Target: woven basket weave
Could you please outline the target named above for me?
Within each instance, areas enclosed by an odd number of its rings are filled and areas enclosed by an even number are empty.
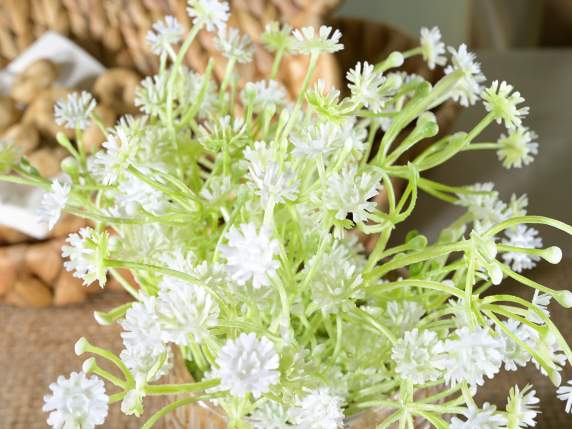
[[[175,16],[185,27],[189,27],[190,19],[186,14],[186,0],[3,0],[0,10],[0,66],[14,58],[46,30],[56,31],[69,37],[109,67],[121,66],[135,69],[142,75],[152,74],[158,69],[158,59],[151,52],[145,41],[145,36],[153,22],[167,15]],[[339,0],[230,0],[232,14],[228,25],[238,28],[250,36],[256,45],[267,22],[278,20],[295,26],[320,25],[323,15],[336,6]],[[203,31],[190,48],[186,59],[189,66],[199,71],[205,68],[209,58],[220,55],[214,50],[213,35]],[[293,93],[303,81],[306,59],[301,56],[286,58],[281,68],[279,77]],[[249,80],[256,80],[268,75],[272,65],[272,57],[262,49],[257,49],[253,63],[241,67],[241,76]],[[332,83],[337,83],[338,73],[332,56],[323,56],[318,67],[318,74]],[[224,70],[217,68],[214,73],[221,79]]]

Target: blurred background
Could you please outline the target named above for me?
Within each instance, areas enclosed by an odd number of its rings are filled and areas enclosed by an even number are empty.
[[[495,181],[504,201],[514,193],[529,195],[529,213],[550,216],[572,224],[572,108],[572,0],[231,0],[232,22],[256,41],[266,22],[276,19],[289,22],[296,26],[329,23],[343,30],[346,50],[338,56],[323,58],[318,75],[342,86],[346,68],[360,60],[377,61],[393,50],[408,49],[416,44],[420,27],[439,26],[446,44],[455,47],[464,42],[477,53],[487,80],[501,79],[510,82],[521,92],[532,112],[525,123],[539,135],[539,154],[530,166],[520,169],[505,170],[496,159],[496,152],[469,152],[458,156],[444,167],[429,172],[429,178],[451,185],[464,185],[486,181]],[[87,88],[95,93],[106,119],[111,123],[120,115],[133,111],[132,94],[134,86],[145,76],[153,73],[157,65],[143,38],[154,20],[171,13],[188,25],[184,0],[0,0],[0,107],[0,137],[15,136],[22,140],[34,164],[48,175],[58,175],[61,158],[54,140],[56,128],[50,115],[54,101],[71,88]],[[0,207],[0,375],[0,428],[45,428],[45,415],[41,412],[42,398],[54,376],[77,369],[81,361],[73,355],[73,342],[84,334],[110,349],[121,347],[117,327],[99,328],[91,317],[94,310],[106,310],[128,299],[112,285],[103,294],[99,288],[81,286],[63,269],[59,249],[66,234],[82,225],[66,217],[49,237],[18,229],[19,224],[1,226],[8,213],[5,205]],[[479,391],[479,398],[504,407],[508,385],[534,383],[543,403],[538,428],[561,429],[572,427],[572,417],[565,414],[563,404],[554,398],[554,387],[531,366],[517,373],[507,373]],[[47,87],[32,85],[33,92],[14,92],[13,79],[34,76],[22,61],[32,45],[50,31],[64,35],[78,46],[58,60],[61,67]],[[553,288],[570,288],[572,240],[556,230],[541,229],[545,245],[558,244],[564,251],[565,259],[558,267],[539,264],[530,277]],[[414,216],[399,231],[417,228],[434,240],[438,231],[459,215],[460,210],[421,195]],[[483,116],[483,106],[460,110],[449,104],[437,113],[443,131],[467,130]],[[201,70],[213,53],[210,35],[202,34],[186,60],[189,66]],[[300,61],[294,59],[284,64],[280,77],[294,94],[300,81]],[[554,305],[553,318],[567,339],[572,342],[572,316]],[[269,62],[263,52],[257,52],[253,67],[242,71],[252,78],[265,75]],[[136,419],[125,418],[115,410],[110,416],[108,428],[138,427]],[[406,64],[406,69],[434,80],[439,76],[416,62]],[[35,51],[55,51],[65,43],[54,37]],[[510,283],[501,285],[505,290],[529,297],[531,291]],[[496,141],[502,129],[493,127],[483,136],[483,141]],[[89,69],[91,79],[70,79],[73,70]],[[94,131],[93,144],[99,146],[103,137]],[[0,186],[0,204],[9,199]],[[572,378],[569,368],[563,373],[563,380]]]

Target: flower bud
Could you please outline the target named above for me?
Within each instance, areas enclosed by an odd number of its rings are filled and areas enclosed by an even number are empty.
[[[551,246],[543,251],[541,256],[544,259],[548,262],[552,264],[559,264],[562,258],[562,250],[557,246]]]
[[[78,163],[76,159],[70,156],[68,156],[61,161],[60,166],[61,170],[66,173],[70,176],[72,177],[76,177],[78,175],[79,171],[79,167]]]
[[[96,311],[94,311],[93,316],[94,314],[94,318],[99,325],[104,326],[108,326],[112,324],[113,322],[107,313]]]
[[[387,69],[392,68],[394,68],[402,66],[404,62],[404,58],[401,52],[393,51],[388,57],[385,62],[386,62],[386,67]]]
[[[87,374],[91,372],[96,366],[96,361],[94,357],[91,357],[84,361],[82,365],[82,371]]]
[[[572,308],[572,292],[568,290],[560,290],[562,291],[557,291],[552,295],[557,302],[562,306],[566,308]]]
[[[86,352],[88,348],[90,345],[88,341],[83,337],[82,337],[75,343],[74,350],[76,355],[79,356]]]

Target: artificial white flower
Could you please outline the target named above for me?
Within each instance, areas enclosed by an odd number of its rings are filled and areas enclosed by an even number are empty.
[[[462,76],[455,86],[451,93],[451,98],[458,102],[463,106],[473,105],[477,100],[481,92],[481,83],[485,80],[485,76],[482,74],[480,65],[476,60],[476,55],[468,51],[466,44],[461,44],[457,50],[451,47],[447,48],[452,56],[450,65],[445,68],[445,74],[450,74],[456,71],[462,71]]]
[[[322,25],[317,32],[314,27],[304,27],[299,29],[295,29],[292,33],[296,40],[295,49],[298,53],[306,54],[326,52],[329,53],[333,53],[343,49],[344,45],[339,42],[342,35],[340,31],[336,29],[332,34],[332,27],[328,26]]]
[[[422,27],[420,31],[420,42],[422,55],[427,64],[430,69],[434,69],[436,65],[443,66],[447,63],[447,59],[445,55],[445,45],[442,41],[441,33],[438,27],[434,27],[430,29]]]
[[[507,429],[519,429],[529,427],[535,427],[536,423],[535,419],[540,412],[538,409],[538,405],[540,401],[536,395],[536,392],[531,385],[527,385],[524,389],[520,390],[518,386],[516,385],[510,389],[510,390],[506,408],[508,423],[507,424]]]
[[[414,385],[418,385],[437,380],[443,372],[433,364],[442,352],[442,344],[435,332],[427,330],[419,332],[417,328],[412,330],[405,332],[402,338],[393,345],[391,358],[396,362],[396,371],[402,378],[409,379]]]
[[[485,89],[481,96],[483,100],[486,110],[492,113],[498,124],[504,121],[506,128],[510,130],[522,125],[522,118],[528,115],[529,111],[529,107],[523,107],[517,108],[518,104],[522,103],[524,99],[517,90],[513,92],[513,86],[504,81],[501,82],[494,80],[490,87]]]
[[[374,66],[366,62],[358,62],[354,68],[349,70],[346,75],[346,79],[351,83],[347,85],[351,92],[352,99],[357,103],[361,104],[375,113],[379,113],[386,103],[387,99],[381,92],[381,88],[386,79],[382,74],[375,71]]]
[[[516,371],[519,366],[524,368],[531,359],[531,356],[528,351],[503,331],[497,326],[495,329],[500,339],[502,339],[503,345],[502,352],[505,371]],[[520,340],[526,344],[531,346],[535,340],[531,335],[531,332],[528,327],[513,319],[508,319],[504,323],[508,330]]]
[[[43,411],[50,412],[47,422],[54,429],[69,429],[73,428],[90,429],[103,424],[108,413],[108,399],[103,381],[94,376],[88,378],[84,372],[72,372],[68,379],[62,376],[58,377],[57,382],[49,385],[52,394],[44,396],[44,402]]]
[[[234,28],[219,31],[217,38],[215,40],[215,45],[222,55],[228,59],[244,64],[252,61],[254,50],[250,37],[246,35],[241,36],[238,29]]]
[[[219,313],[219,307],[210,294],[202,287],[177,279],[166,277],[161,284],[157,300],[157,315],[161,328],[161,336],[163,340],[175,343],[180,346],[189,346],[196,343],[201,343],[209,334],[208,329],[217,325]]]
[[[490,335],[487,328],[480,327],[472,330],[467,327],[463,327],[455,330],[454,335],[455,339],[446,339],[443,345],[443,351],[447,354],[443,358],[436,362],[436,366],[445,371],[445,379],[448,384],[455,385],[462,381],[465,381],[473,386],[484,384],[484,375],[491,379],[499,371],[503,361],[502,346],[502,341]]]
[[[273,155],[264,142],[255,142],[254,148],[246,148],[244,152],[245,159],[248,160],[248,183],[251,188],[255,189],[256,193],[261,197],[261,201],[264,206],[270,201],[276,204],[285,202],[287,200],[293,201],[297,198],[299,181],[289,163],[280,164],[272,159]]]
[[[507,207],[505,203],[498,199],[498,193],[494,188],[494,184],[490,182],[486,183],[478,183],[469,187],[470,190],[479,193],[465,194],[459,194],[457,204],[466,207],[473,216],[474,229],[478,232],[484,232],[493,225],[501,222],[508,218]]]
[[[162,331],[156,311],[157,307],[157,298],[141,294],[140,301],[133,303],[125,315],[124,319],[119,322],[123,330],[121,335],[125,349],[120,353],[120,358],[133,374],[137,381],[149,382],[154,381],[166,374],[172,365],[171,351],[167,347],[162,340]]]
[[[126,130],[122,128],[118,128],[115,133],[110,133],[103,145],[104,150],[98,151],[94,156],[89,159],[88,166],[90,173],[104,185],[109,186],[117,183],[118,179],[131,164],[136,153],[136,146],[135,139],[127,134]]]
[[[163,345],[159,350],[147,347],[142,344],[133,344],[122,350],[119,356],[121,360],[132,373],[138,383],[144,383],[156,381],[168,373],[171,369],[173,365],[173,358],[171,350],[167,345]]]
[[[552,298],[550,295],[542,293],[535,289],[531,303],[534,306],[548,317],[551,315],[548,309]],[[540,325],[544,324],[543,319],[530,309],[527,313],[527,319],[535,323]]]
[[[295,43],[295,39],[291,36],[292,28],[287,24],[282,24],[275,21],[266,24],[265,29],[260,38],[261,42],[265,45],[266,49],[271,52],[276,52],[281,51],[285,53],[291,52]]]
[[[362,295],[359,287],[364,283],[359,268],[349,253],[347,247],[343,245],[341,240],[334,240],[330,249],[319,255],[314,256],[310,258],[304,271],[307,276],[309,272],[314,272],[311,283],[312,308],[327,313],[339,313],[342,308],[345,304],[350,304]]]
[[[128,416],[133,415],[139,418],[143,413],[143,406],[144,390],[135,388],[128,391],[124,397],[121,403],[121,412]]]
[[[554,383],[559,386],[561,377],[559,373],[567,362],[567,358],[556,337],[551,331],[543,335],[539,335],[538,331],[530,328],[531,342],[531,348],[537,352],[548,366],[551,372],[550,376]],[[533,356],[532,361],[535,366],[544,376],[548,376],[548,372]]]
[[[146,77],[135,90],[134,101],[134,105],[140,109],[144,113],[153,116],[160,116],[167,106],[168,84],[169,73],[163,73]]]
[[[62,210],[65,208],[71,188],[69,183],[62,182],[57,179],[53,181],[49,192],[44,194],[41,201],[41,206],[38,210],[39,221],[48,225],[49,230],[53,229],[53,228],[60,218]]]
[[[411,330],[415,327],[421,318],[425,313],[425,307],[416,301],[402,300],[404,301],[388,301],[385,307],[385,311],[381,315],[384,319],[385,323],[395,329],[399,330],[400,333]]]
[[[104,261],[108,254],[109,250],[109,236],[107,232],[100,232],[96,231],[90,227],[84,227],[77,233],[70,234],[66,240],[69,245],[62,246],[62,256],[65,258],[69,257],[68,261],[64,262],[64,266],[67,271],[73,272],[74,277],[82,279],[84,285],[88,285],[97,280],[101,288],[106,284],[106,269]]]
[[[518,127],[508,131],[508,135],[502,134],[497,143],[499,147],[497,154],[499,160],[505,168],[509,169],[513,167],[520,168],[524,165],[530,164],[534,159],[533,155],[538,154],[538,143],[535,141],[538,136],[533,132],[524,127]]]
[[[255,224],[251,223],[242,224],[238,227],[232,226],[226,236],[228,244],[219,247],[221,254],[227,261],[226,267],[230,277],[240,285],[243,285],[251,281],[254,288],[257,289],[263,286],[269,286],[271,277],[274,276],[280,264],[275,258],[279,250],[279,244],[277,240],[271,238],[269,232],[262,228],[258,231]]]
[[[71,129],[78,129],[82,130],[87,128],[91,120],[90,117],[96,106],[96,102],[92,95],[85,91],[80,92],[82,93],[69,93],[66,98],[58,100],[54,106],[54,118],[57,125],[64,126]]]
[[[337,132],[335,133],[336,141],[333,147],[339,147],[349,151],[348,162],[352,162],[360,160],[362,158],[367,147],[366,143],[368,135],[366,127],[367,121],[358,121],[354,118],[347,118],[347,119],[338,124],[337,125]]]
[[[270,400],[265,400],[260,403],[251,415],[249,416],[248,421],[252,424],[254,429],[290,429],[293,427],[288,422],[288,412],[280,403]]]
[[[328,177],[328,184],[324,201],[326,208],[335,212],[335,218],[339,220],[345,219],[351,212],[354,222],[363,222],[367,220],[369,215],[376,207],[376,203],[370,200],[378,194],[379,182],[379,177],[371,173],[367,172],[358,173],[355,166],[336,174],[333,174]]]
[[[295,424],[295,428],[304,429],[338,429],[343,427],[344,415],[342,408],[344,401],[342,397],[333,393],[330,388],[325,387],[310,391],[307,395],[297,401],[294,407],[288,410],[291,422]]]
[[[542,239],[538,235],[538,231],[521,224],[519,224],[512,228],[505,229],[505,234],[509,239],[502,239],[502,243],[513,247],[535,249],[542,247]],[[510,265],[513,270],[517,272],[521,272],[526,269],[534,268],[536,262],[540,260],[539,256],[523,252],[516,251],[512,252],[505,252],[502,256],[506,264]]]
[[[242,118],[235,117],[233,120],[228,114],[212,122],[206,122],[198,127],[198,139],[201,144],[210,151],[219,151],[230,139],[239,146],[247,143],[248,141],[242,138],[245,133],[245,125]]]
[[[310,106],[320,115],[332,120],[339,121],[343,116],[341,109],[340,102],[339,104],[340,91],[332,85],[328,85],[323,79],[318,79],[315,85],[306,92],[306,100],[309,106]]]
[[[184,28],[174,16],[166,16],[163,20],[159,20],[154,23],[151,30],[149,30],[146,36],[146,40],[154,54],[159,55],[167,54],[172,50],[172,46],[178,43],[182,40],[184,33]]]
[[[224,30],[227,21],[229,17],[229,5],[227,1],[213,0],[188,0],[187,14],[192,18],[193,25],[204,25],[207,31],[213,31],[215,28],[219,31]]]
[[[450,425],[450,429],[506,429],[507,420],[505,416],[497,411],[495,406],[488,403],[484,403],[482,408],[478,408],[471,404],[462,414],[466,419],[464,422],[457,417],[453,417]]]
[[[267,109],[273,109],[279,106],[284,105],[287,101],[287,95],[286,90],[282,84],[274,80],[262,80],[264,81],[252,82],[247,82],[241,93],[242,102],[246,105],[251,105],[254,112],[259,113],[264,111]]]
[[[115,200],[118,206],[124,210],[130,217],[142,212],[148,212],[157,215],[164,214],[171,204],[166,194],[133,174],[129,173],[123,175],[118,185],[118,192],[116,192]],[[162,180],[159,177],[151,175],[152,170],[144,166],[140,165],[138,168],[141,173],[159,182]],[[161,166],[156,166],[161,170]]]
[[[251,392],[255,398],[269,391],[271,386],[279,382],[280,374],[278,370],[279,364],[279,357],[272,342],[265,337],[258,339],[255,333],[242,333],[235,340],[229,339],[220,350],[215,361],[215,375],[221,379],[221,388],[229,390],[232,395],[238,397],[242,397]]]
[[[557,396],[560,400],[565,402],[565,411],[568,413],[572,413],[572,380],[568,380],[568,385],[564,386],[560,386],[557,390]]]
[[[302,130],[298,133],[291,136],[291,140],[294,146],[292,154],[299,157],[317,158],[321,155],[326,156],[336,149],[340,149],[339,127],[335,124],[329,122],[325,122],[308,129]]]
[[[125,314],[125,317],[119,323],[123,329],[121,336],[125,347],[132,348],[139,346],[152,350],[157,353],[163,352],[164,346],[161,336],[161,330],[158,317],[156,312],[157,302],[157,298],[153,296],[147,296],[142,294],[139,301],[132,304]]]

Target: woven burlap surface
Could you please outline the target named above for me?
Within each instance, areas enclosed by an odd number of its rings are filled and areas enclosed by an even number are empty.
[[[73,352],[73,343],[83,335],[93,343],[119,352],[121,345],[118,326],[101,327],[96,324],[92,317],[93,310],[107,310],[125,301],[126,294],[108,293],[92,297],[88,303],[64,308],[34,309],[23,309],[0,305],[0,428],[21,429],[44,428],[46,415],[41,411],[43,395],[48,392],[48,385],[56,379],[59,374],[65,374],[80,369],[83,359],[75,356]],[[547,379],[541,376],[534,367],[530,366],[517,372],[503,373],[480,389],[477,396],[478,401],[489,401],[504,409],[508,388],[517,383],[521,388],[529,382],[534,385],[541,400],[542,413],[538,419],[538,428],[563,429],[572,427],[572,416],[564,414],[564,404],[555,398],[555,389]],[[572,259],[557,266],[542,265],[531,274],[533,278],[551,287],[558,288],[568,287],[572,276]],[[139,428],[143,420],[121,415],[118,405],[113,405],[104,428]],[[560,327],[565,338],[572,341],[572,312],[553,305],[550,310],[555,323]],[[531,291],[523,286],[504,285],[496,287],[529,297]],[[161,403],[155,398],[145,398],[146,416],[159,407]],[[563,373],[563,381],[572,378],[569,366]]]

